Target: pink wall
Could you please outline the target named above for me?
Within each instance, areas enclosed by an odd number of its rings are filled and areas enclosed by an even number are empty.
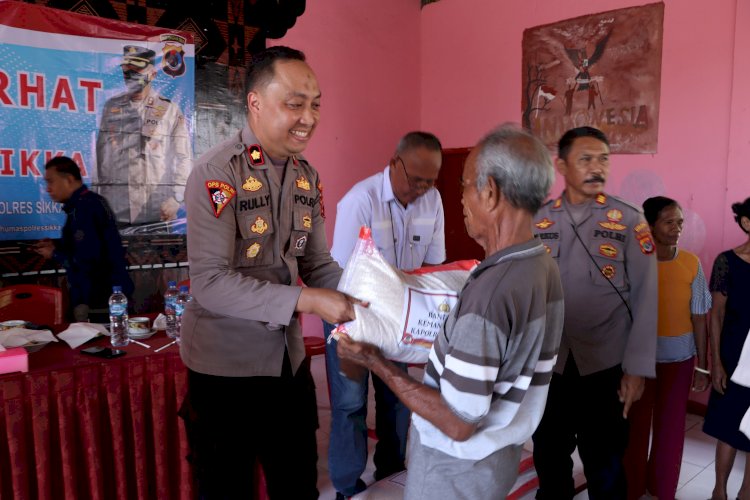
[[[637,203],[652,195],[663,194],[679,200],[686,210],[687,226],[681,243],[684,248],[698,253],[709,270],[715,256],[722,250],[741,241],[743,236],[736,225],[728,225],[730,202],[750,195],[750,170],[738,162],[728,163],[730,136],[741,151],[736,156],[747,158],[748,118],[746,96],[735,97],[745,110],[733,118],[731,105],[734,61],[740,62],[735,43],[735,25],[748,27],[746,12],[744,25],[736,14],[738,0],[665,0],[665,11],[658,153],[653,155],[616,155],[607,190]],[[550,0],[475,0],[469,4],[456,0],[442,0],[422,10],[422,126],[437,133],[447,147],[469,146],[493,126],[505,121],[520,121],[521,83],[521,41],[523,29],[585,14],[644,4],[643,0],[573,0],[562,2]],[[740,52],[744,52],[744,89],[749,88],[747,29],[741,35]],[[730,200],[725,196],[728,184],[732,187]],[[730,133],[730,123],[736,123],[736,133]],[[559,180],[552,193],[562,190]]]
[[[419,36],[420,12],[418,0],[315,0],[307,2],[306,11],[284,38],[268,44],[284,44],[303,50],[318,77],[322,93],[321,121],[305,155],[320,172],[324,186],[329,243],[332,238],[337,202],[354,183],[384,168],[391,156],[398,140],[406,132],[419,128],[420,114],[420,40]],[[319,319],[308,316],[303,319],[305,335],[322,335]]]
[[[321,173],[326,190],[329,240],[333,229],[336,201],[357,181],[381,169],[389,157],[400,134],[417,127],[437,133],[446,148],[470,146],[492,127],[504,121],[520,121],[521,37],[526,28],[581,15],[643,4],[645,0],[477,0],[471,1],[443,0],[419,10],[418,0],[320,0],[309,2],[305,13],[280,43],[304,49],[320,80],[323,96],[322,121],[306,154]],[[699,255],[708,273],[718,252],[742,242],[744,237],[730,218],[729,204],[750,195],[750,170],[745,159],[750,157],[750,114],[745,94],[750,85],[750,32],[738,28],[750,26],[750,7],[741,0],[665,0],[665,11],[658,154],[648,155],[616,155],[607,190],[637,203],[652,195],[663,194],[678,199],[686,210],[687,225],[681,245]],[[308,329],[319,322],[311,318],[304,329]],[[552,193],[559,193],[562,184],[559,179]]]

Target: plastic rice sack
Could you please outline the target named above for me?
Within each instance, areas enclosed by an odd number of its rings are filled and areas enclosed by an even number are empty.
[[[391,360],[412,363],[426,363],[432,345],[450,312],[457,305],[458,295],[469,276],[470,272],[479,262],[472,260],[459,261],[439,266],[430,266],[407,272],[396,269],[383,258],[371,237],[370,229],[362,226],[358,242],[345,268],[337,290],[369,303],[369,307],[355,306],[356,320],[339,325],[333,332],[337,335],[345,335],[354,340],[369,343],[379,347],[385,357]]]

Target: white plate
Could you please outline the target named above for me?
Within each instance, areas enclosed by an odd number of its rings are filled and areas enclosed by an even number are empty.
[[[135,333],[129,332],[128,336],[133,339],[140,340],[149,338],[155,334],[158,330],[152,328],[145,332]],[[111,334],[108,323],[105,327],[106,327],[106,332],[102,334],[106,336],[111,336]]]
[[[137,333],[135,333],[129,332],[129,337],[133,339],[140,340],[149,338],[154,335],[157,331],[157,330],[153,328],[145,332]]]

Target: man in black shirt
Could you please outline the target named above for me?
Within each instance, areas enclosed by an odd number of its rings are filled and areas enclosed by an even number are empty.
[[[52,259],[66,269],[68,283],[70,307],[74,321],[107,320],[107,303],[113,285],[120,285],[127,296],[131,296],[134,286],[127,272],[124,251],[111,208],[106,199],[90,190],[83,183],[78,165],[68,157],[58,156],[45,163],[45,179],[49,196],[55,202],[63,203],[63,208],[67,215],[61,240],[43,240],[35,245],[35,251],[47,259]]]

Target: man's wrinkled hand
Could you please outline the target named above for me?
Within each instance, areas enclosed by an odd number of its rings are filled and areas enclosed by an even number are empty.
[[[383,359],[382,352],[375,346],[368,343],[354,341],[342,335],[338,338],[337,345],[337,354],[342,362],[340,366],[349,379],[355,379],[346,372],[350,370],[355,377],[360,372],[351,369],[354,367],[363,367],[367,369],[371,369],[375,363]]]
[[[626,374],[624,374],[621,380],[620,389],[618,390],[618,394],[620,402],[623,403],[623,418],[627,418],[628,413],[632,404],[639,400],[643,393],[645,386],[645,381],[644,377]]]

